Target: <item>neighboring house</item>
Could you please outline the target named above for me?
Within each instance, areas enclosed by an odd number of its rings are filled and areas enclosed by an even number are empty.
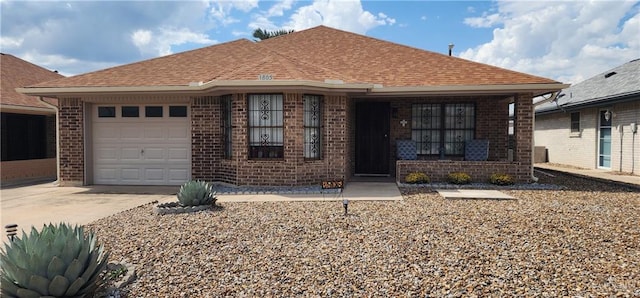
[[[60,103],[61,185],[98,184],[124,184],[163,185],[179,184],[189,179],[226,182],[238,185],[308,185],[330,180],[350,180],[354,175],[395,176],[401,181],[409,171],[424,171],[434,180],[442,180],[451,171],[464,171],[481,181],[494,172],[506,172],[521,181],[530,181],[532,172],[533,97],[557,91],[568,86],[555,81],[388,42],[356,34],[321,26],[257,42],[240,40],[26,87],[19,90],[28,95],[57,97]],[[483,161],[463,160],[466,140],[489,139],[488,159]],[[516,147],[513,161],[508,160],[508,105],[515,102],[516,125],[515,130]],[[412,140],[416,143],[417,160],[396,160],[396,140]]]
[[[637,131],[640,120],[640,59],[636,59],[586,80],[561,91],[556,99],[536,107],[535,132],[535,146],[546,147],[548,162],[568,165],[590,169],[603,169],[636,174],[640,173],[640,136]]]
[[[63,76],[8,54],[1,53],[0,58],[1,80],[0,87],[1,137],[1,161],[0,168],[2,184],[34,179],[56,179],[56,111],[54,107],[57,103],[57,99],[45,99],[48,103],[44,103],[36,96],[30,96],[16,92],[15,88],[34,84],[63,77]]]

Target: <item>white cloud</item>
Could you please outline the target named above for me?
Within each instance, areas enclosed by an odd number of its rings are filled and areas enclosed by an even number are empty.
[[[7,49],[17,48],[21,46],[24,41],[24,38],[22,38],[4,37],[0,36],[0,47],[3,51]]]
[[[55,55],[43,54],[36,51],[30,51],[17,56],[20,58],[47,69],[58,71],[61,75],[70,76],[83,72],[87,67],[91,69],[102,69],[115,66],[117,63],[94,62],[90,62],[73,58],[69,58],[62,55]]]
[[[238,19],[231,16],[233,10],[238,10],[247,13],[254,9],[258,7],[258,0],[236,0],[232,1],[224,0],[217,0],[211,3],[210,10],[210,15],[224,26],[239,22]]]
[[[421,16],[421,18],[419,18],[423,21],[426,21],[427,20],[427,16]]]
[[[131,34],[131,39],[134,44],[142,53],[157,56],[162,56],[172,54],[172,46],[181,45],[187,43],[193,43],[207,45],[217,43],[217,41],[211,39],[205,34],[193,32],[186,28],[182,28],[178,29],[174,28],[160,28],[156,34],[155,34],[148,30],[138,30]]]
[[[325,25],[344,30],[362,34],[375,27],[383,25],[392,25],[397,21],[382,13],[375,15],[368,11],[364,10],[359,0],[315,0],[311,5],[303,6],[297,9],[295,13],[291,16],[290,22],[286,24],[286,27],[297,31],[320,25]]]
[[[484,13],[482,17],[477,17],[465,18],[463,23],[472,27],[481,28],[488,28],[496,25],[501,23],[502,20],[500,15],[496,13],[497,14],[485,14]]]
[[[494,27],[492,40],[476,47],[465,50],[459,55],[463,58],[551,78],[564,82],[575,83],[629,61],[640,57],[640,13],[634,2],[611,1],[573,2],[523,2],[506,1],[497,3],[497,12],[491,14],[483,13],[482,17],[465,19],[465,24],[474,27]],[[625,18],[630,18],[620,25]]]
[[[282,1],[278,1],[268,10],[267,15],[270,16],[283,16],[284,12],[291,9],[292,6],[294,2],[294,0],[280,0]]]

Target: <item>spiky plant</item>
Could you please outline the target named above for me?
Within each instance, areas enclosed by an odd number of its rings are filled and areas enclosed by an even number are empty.
[[[70,226],[64,223],[45,225],[39,233],[34,226],[28,236],[24,231],[22,236],[7,244],[0,255],[1,271],[1,292],[3,297],[91,297],[104,284],[104,277],[102,273],[107,265],[108,253],[104,251],[103,246],[96,246],[96,236],[92,233],[85,234],[82,226]]]
[[[189,181],[182,185],[177,195],[180,206],[197,206],[202,205],[215,204],[216,198],[216,193],[213,189],[212,185],[203,181]]]

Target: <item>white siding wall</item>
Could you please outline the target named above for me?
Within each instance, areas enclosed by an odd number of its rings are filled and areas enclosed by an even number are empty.
[[[640,126],[640,101],[636,101],[613,106],[613,123],[612,136],[612,170],[616,170],[624,172],[631,172],[640,175],[640,131],[636,132],[635,135],[631,132],[631,123],[635,123]]]
[[[598,113],[601,108],[589,108],[580,110],[580,126],[581,130],[580,134],[570,133],[570,113],[558,113],[536,116],[534,137],[536,146],[543,146],[548,149],[548,162],[575,166],[590,169],[597,169],[598,145]],[[633,134],[630,130],[630,123],[636,123],[640,125],[640,102],[636,101],[612,106],[613,113],[612,126],[612,142],[611,171],[633,172],[640,175],[640,132]],[[622,133],[622,155],[620,151],[621,146],[621,131]]]

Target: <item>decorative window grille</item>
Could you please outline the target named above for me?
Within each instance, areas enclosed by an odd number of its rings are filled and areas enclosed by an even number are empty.
[[[284,157],[283,128],[283,96],[280,94],[261,94],[257,95],[249,95],[248,103],[249,133],[249,158],[273,158],[280,159]]]
[[[458,156],[464,155],[464,146],[466,141],[474,138],[475,134],[475,106],[471,104],[457,103],[459,104],[414,104],[412,107],[412,140],[416,141],[418,155],[441,155]]]
[[[322,96],[307,95],[303,95],[304,109],[304,157],[308,159],[321,159],[321,153],[322,135],[321,131],[322,119]]]
[[[223,142],[224,158],[229,160],[232,156],[232,95],[221,96],[221,104],[223,136]]]

